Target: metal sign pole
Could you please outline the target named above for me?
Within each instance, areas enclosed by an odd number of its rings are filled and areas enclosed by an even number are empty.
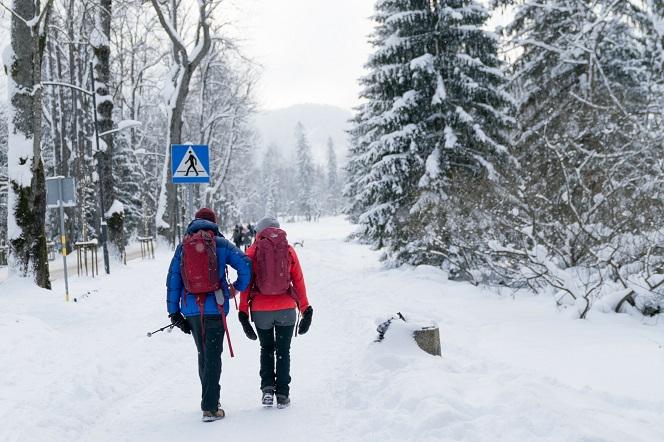
[[[64,209],[64,205],[63,198],[64,200],[63,178],[58,179],[59,187],[59,207],[60,223],[61,235],[60,235],[62,251],[64,273],[65,287],[65,298],[66,302],[69,302],[68,278],[68,274],[66,254],[66,247],[65,224]]]
[[[195,185],[189,185],[188,188],[188,219],[193,219],[194,217],[194,189],[193,189]]]
[[[186,231],[187,226],[185,218],[186,212],[186,207],[184,202],[185,198],[184,190],[183,188],[182,197],[182,204],[181,211],[179,214],[181,229],[181,235],[183,238],[186,234],[187,230]]]
[[[181,241],[180,218],[179,211],[180,213],[179,205],[178,190],[178,186],[174,185],[175,205],[173,217],[174,231],[173,236],[174,242],[174,246]]]
[[[55,208],[59,210],[60,224],[60,238],[63,260],[63,267],[65,283],[65,300],[69,302],[68,272],[66,254],[67,256],[67,245],[64,207],[74,207],[76,204],[76,189],[74,181],[71,177],[54,176],[46,179],[46,202],[48,208]]]

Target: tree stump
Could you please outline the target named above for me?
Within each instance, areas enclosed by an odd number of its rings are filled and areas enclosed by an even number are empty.
[[[441,356],[441,347],[439,329],[440,328],[431,326],[432,327],[425,327],[420,330],[417,330],[412,334],[418,346],[424,351],[432,355]]]

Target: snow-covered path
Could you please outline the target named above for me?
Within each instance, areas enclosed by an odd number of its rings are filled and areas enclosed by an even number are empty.
[[[425,267],[383,271],[376,253],[361,245],[342,241],[352,228],[337,217],[316,223],[286,226],[291,240],[304,240],[305,248],[298,249],[315,314],[310,334],[294,339],[292,353],[292,407],[285,410],[259,408],[258,344],[244,338],[233,311],[229,320],[237,357],[231,360],[225,352],[222,380],[222,403],[229,417],[221,422],[201,424],[195,349],[190,337],[177,332],[146,338],[146,332],[166,324],[164,284],[169,257],[162,253],[155,261],[134,261],[103,279],[73,278],[74,296],[92,292],[77,303],[65,304],[59,294],[35,290],[16,278],[0,284],[3,306],[0,316],[0,440],[7,441],[173,441],[192,440],[295,441],[304,440],[523,441],[664,441],[664,324],[645,324],[624,315],[593,314],[587,321],[574,320],[555,310],[549,298],[500,296],[468,285],[446,281],[441,271]],[[444,358],[431,357],[418,350],[408,337],[408,328],[395,323],[383,343],[374,344],[376,322],[399,311],[439,323]]]

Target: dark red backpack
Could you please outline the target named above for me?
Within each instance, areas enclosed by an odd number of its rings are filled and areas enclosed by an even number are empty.
[[[185,236],[182,242],[182,254],[180,266],[181,274],[185,288],[189,293],[196,294],[205,294],[219,290],[221,286],[218,271],[218,266],[216,250],[216,241],[213,233],[205,230],[202,230]]]
[[[255,278],[255,283],[260,293],[267,295],[275,295],[288,293],[291,285],[289,253],[289,248],[286,234],[283,230],[276,228],[267,228],[257,235],[256,242],[256,252],[255,257],[256,261]]]

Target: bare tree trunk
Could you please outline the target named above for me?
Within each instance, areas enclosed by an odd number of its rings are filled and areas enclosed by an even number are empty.
[[[47,14],[52,0],[47,0],[42,11],[39,3],[32,0],[14,0],[11,23],[11,44],[13,56],[9,61],[10,65],[5,67],[9,75],[9,95],[10,105],[8,158],[10,187],[8,198],[8,236],[11,246],[11,268],[25,276],[32,274],[37,285],[41,287],[50,289],[50,283],[45,232],[45,184],[44,167],[41,156],[42,92],[40,83],[42,78],[42,61],[46,37],[46,28]]]

